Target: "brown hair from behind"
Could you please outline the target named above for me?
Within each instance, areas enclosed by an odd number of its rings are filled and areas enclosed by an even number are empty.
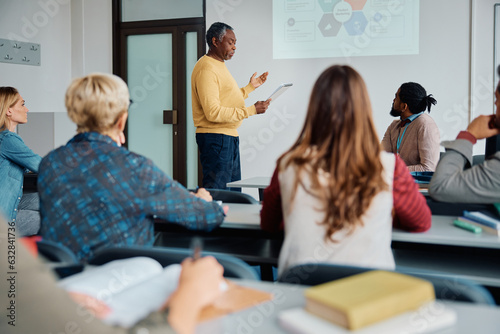
[[[299,176],[304,172],[308,173],[312,182],[310,193],[318,199],[322,205],[319,209],[326,213],[323,223],[326,227],[325,239],[333,240],[333,233],[347,227],[352,232],[358,224],[363,224],[360,219],[377,193],[388,188],[383,178],[383,166],[380,158],[381,148],[379,139],[373,122],[371,104],[365,84],[358,72],[348,66],[335,65],[325,70],[317,80],[313,88],[304,125],[296,142],[278,161],[278,166],[283,169],[291,165],[295,168],[297,177],[292,195],[292,201],[299,185],[303,186]],[[320,182],[319,176],[321,171],[328,173],[327,184]]]
[[[95,132],[104,133],[110,129],[127,110],[129,105],[129,92],[126,84],[121,78],[109,74],[95,73],[73,80],[67,90],[65,98],[65,103],[69,117],[77,126],[77,132]]]
[[[7,87],[0,87],[0,131],[4,131],[4,130],[8,129],[10,121],[7,115],[7,110],[15,105],[19,99],[19,93],[16,88],[5,86]]]

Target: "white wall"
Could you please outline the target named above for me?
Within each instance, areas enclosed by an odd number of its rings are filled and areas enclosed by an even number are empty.
[[[0,63],[0,86],[15,86],[27,102],[28,107],[32,113],[46,113],[52,123],[52,128],[41,128],[31,122],[22,126],[22,135],[28,146],[36,148],[35,152],[43,155],[53,148],[62,145],[75,134],[76,127],[67,117],[64,105],[64,93],[72,78],[96,71],[112,73],[112,43],[111,1],[93,0],[15,0],[0,0],[0,38],[4,38],[32,42],[41,44],[41,66],[31,66]],[[52,147],[40,147],[36,145],[37,138],[51,136]]]
[[[0,5],[0,37],[5,38],[32,42],[41,44],[41,66],[34,66],[0,63],[0,84],[17,87],[24,98],[31,112],[64,112],[63,94],[71,77],[71,53],[70,8],[69,1],[39,1],[44,5],[40,5],[37,1],[22,0],[18,1],[1,0]]]
[[[273,103],[266,115],[252,117],[244,121],[240,131],[243,177],[270,175],[276,159],[295,140],[302,125],[311,88],[318,75],[328,66],[335,63],[349,63],[357,69],[366,80],[373,105],[376,125],[381,136],[392,119],[388,114],[395,91],[401,83],[410,80],[419,82],[439,101],[431,113],[440,127],[443,139],[454,138],[473,116],[493,112],[493,4],[499,0],[420,0],[420,55],[409,56],[305,59],[301,60],[272,60],[272,13],[270,0],[207,0],[207,26],[216,21],[223,21],[233,26],[238,40],[236,56],[227,64],[240,86],[245,85],[253,72],[271,71],[268,82],[251,95],[246,104],[266,98],[280,82],[294,81],[294,87]],[[31,112],[54,112],[54,130],[51,134],[37,131],[36,135],[53,136],[54,148],[66,142],[74,133],[74,127],[66,116],[63,97],[71,78],[97,71],[110,73],[112,69],[112,42],[111,1],[92,0],[20,0],[0,0],[0,37],[36,42],[42,44],[42,66],[36,67],[0,63],[0,85],[9,85],[19,88]],[[481,153],[482,145],[476,145],[476,153]]]
[[[375,122],[380,137],[393,119],[389,113],[395,92],[404,81],[415,81],[421,83],[439,102],[429,114],[435,119],[440,129],[442,139],[451,139],[468,124],[471,113],[469,102],[470,93],[477,97],[472,113],[491,113],[493,106],[492,88],[493,60],[493,0],[420,0],[420,51],[418,55],[339,58],[272,60],[272,0],[207,0],[207,27],[215,21],[221,21],[233,26],[238,41],[236,55],[226,64],[241,87],[245,85],[253,72],[270,71],[268,82],[253,93],[247,101],[247,105],[266,98],[280,82],[293,82],[295,86],[273,103],[265,115],[251,117],[244,121],[240,129],[240,140],[242,159],[242,178],[271,175],[277,158],[296,138],[303,122],[312,85],[320,73],[327,67],[335,63],[349,64],[358,70],[366,81],[372,102]],[[470,58],[471,32],[473,39],[473,52]],[[471,7],[475,24],[471,27]],[[470,76],[473,69],[474,79],[471,84]]]
[[[472,0],[472,21],[471,30],[472,34],[471,65],[470,71],[472,84],[470,95],[470,110],[469,114],[471,120],[481,114],[489,114],[495,112],[494,105],[494,93],[497,84],[494,80],[495,71],[494,66],[494,4],[500,3],[500,0]],[[484,144],[485,140],[481,140],[475,146],[475,153],[480,154],[484,153]],[[461,112],[456,112],[462,119],[466,117],[467,113],[465,108],[460,108]]]

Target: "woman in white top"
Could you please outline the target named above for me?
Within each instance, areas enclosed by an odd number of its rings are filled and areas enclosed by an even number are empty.
[[[316,81],[311,96],[305,123],[296,143],[279,158],[270,186],[265,190],[261,220],[261,228],[273,232],[284,228],[285,237],[280,255],[278,271],[280,275],[286,268],[299,264],[325,262],[377,268],[392,269],[395,265],[391,249],[391,234],[393,226],[416,232],[425,231],[431,227],[431,214],[424,197],[420,193],[404,162],[397,156],[383,151],[372,118],[371,105],[365,83],[359,74],[352,67],[335,65],[325,70]]]

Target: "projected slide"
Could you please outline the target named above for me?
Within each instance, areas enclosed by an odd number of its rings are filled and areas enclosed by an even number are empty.
[[[273,59],[368,56],[387,55],[398,55],[419,54],[419,0],[273,0]]]

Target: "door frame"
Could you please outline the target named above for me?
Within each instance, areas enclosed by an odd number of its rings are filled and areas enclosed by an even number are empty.
[[[112,13],[113,27],[112,31],[113,49],[113,73],[128,83],[127,76],[127,37],[133,35],[171,33],[174,52],[172,56],[172,83],[173,87],[172,98],[172,109],[177,111],[177,124],[173,124],[172,132],[173,136],[172,142],[173,154],[173,179],[186,186],[187,182],[187,165],[186,120],[187,106],[186,101],[187,95],[186,86],[187,82],[186,71],[186,52],[185,33],[190,32],[197,32],[197,60],[204,55],[206,51],[205,35],[206,27],[205,19],[206,13],[206,2],[203,0],[203,17],[195,18],[127,22],[121,22],[121,15],[122,9],[121,0],[113,0]],[[198,182],[201,174],[199,162],[198,162]],[[127,137],[128,125],[124,133]]]

